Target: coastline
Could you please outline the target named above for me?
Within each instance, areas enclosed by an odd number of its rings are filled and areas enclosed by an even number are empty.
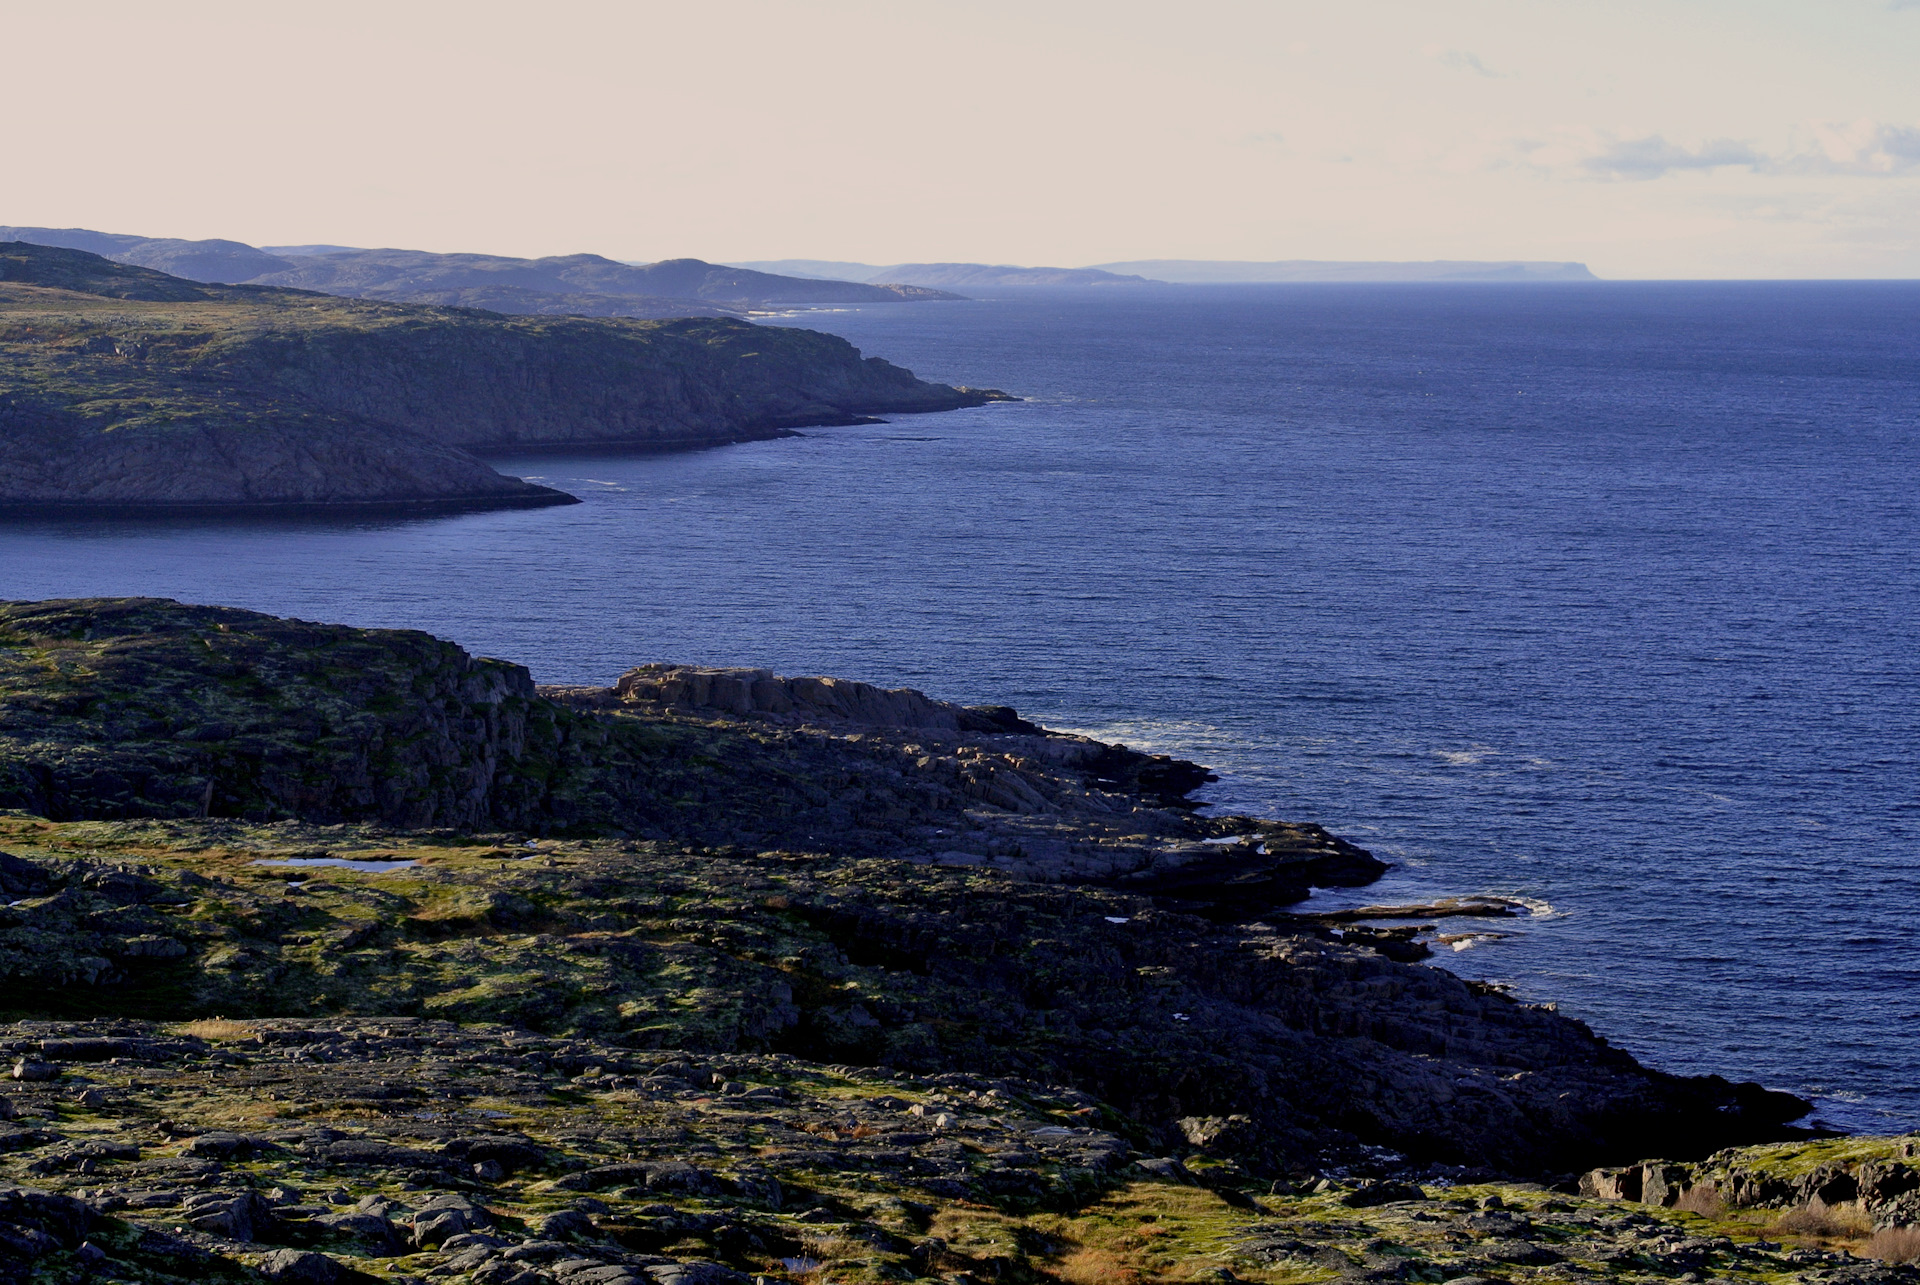
[[[24,502],[0,501],[0,520],[13,517],[82,520],[146,520],[284,517],[369,516],[422,516],[507,509],[543,508],[581,503],[579,498],[552,488],[534,486],[540,494],[510,494],[495,496],[415,497],[371,500],[180,503],[45,501]]]
[[[1203,1243],[1241,1279],[1559,1280],[1566,1269],[1659,1280],[1703,1269],[1755,1282],[1844,1269],[1847,1281],[1906,1283],[1920,1275],[1855,1259],[1875,1218],[1905,1228],[1914,1141],[1816,1137],[1788,1125],[1806,1104],[1757,1086],[1646,1069],[1576,1021],[1415,962],[1345,918],[1292,913],[1313,886],[1366,887],[1385,866],[1313,824],[1200,815],[1189,796],[1210,774],[1197,765],[1038,727],[1005,706],[958,706],[909,690],[751,670],[644,664],[607,687],[536,687],[527,671],[413,631],[352,629],[147,599],[0,604],[0,963],[6,967],[0,1178],[0,1231],[40,1233],[36,1258],[55,1267],[95,1251],[158,1282],[212,1264],[243,1279],[354,1280],[357,1271],[569,1285],[568,1271],[739,1285],[808,1253],[862,1280],[995,1271],[1037,1281],[1100,1226],[1153,1227]]]
[[[871,414],[958,409],[1010,398],[1000,391],[931,384],[834,336],[797,328],[756,326],[738,319],[688,318],[649,322],[566,316],[517,316],[254,287],[203,285],[79,251],[0,242],[0,311],[6,315],[6,382],[0,393],[0,514],[84,513],[123,516],[240,512],[340,512],[353,503],[392,513],[561,503],[491,469],[474,452],[656,450],[763,440],[802,426],[869,422]]]

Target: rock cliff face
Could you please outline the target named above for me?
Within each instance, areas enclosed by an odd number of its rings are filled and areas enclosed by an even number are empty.
[[[929,384],[832,336],[723,319],[641,322],[588,318],[511,318],[475,311],[353,301],[286,290],[201,285],[74,251],[13,243],[0,253],[0,508],[152,510],[289,505],[520,505],[569,502],[571,497],[494,473],[473,452],[533,448],[681,448],[776,436],[797,426],[846,422],[867,414],[972,407],[1004,395]]]
[[[880,358],[866,358],[838,336],[723,319],[635,323],[583,318],[504,319],[411,310],[368,317],[355,327],[264,329],[214,341],[194,357],[193,374],[205,380],[276,389],[311,405],[399,428],[441,443],[474,451],[590,445],[654,448],[710,444],[776,435],[785,428],[845,422],[867,414],[947,410],[983,404],[995,395],[925,383]]]
[[[315,511],[366,506],[424,512],[479,508],[535,507],[576,502],[563,492],[502,475],[466,451],[346,418],[271,406],[236,407],[232,402],[155,421],[103,425],[67,403],[0,393],[0,513],[199,513]]]
[[[1007,707],[970,708],[934,700],[913,689],[882,689],[869,684],[828,677],[783,678],[766,669],[696,667],[654,663],[628,670],[611,689],[619,701],[639,707],[656,706],[663,710],[746,716],[754,713],[847,721],[885,728],[986,732],[1040,732]]]

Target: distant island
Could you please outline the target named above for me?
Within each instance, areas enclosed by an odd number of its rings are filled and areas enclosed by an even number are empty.
[[[927,263],[880,266],[846,261],[788,259],[739,263],[734,266],[798,277],[951,289],[977,289],[1036,286],[1140,286],[1174,284],[1252,284],[1310,282],[1377,283],[1448,282],[1564,282],[1597,280],[1584,264],[1571,262],[1489,261],[1361,262],[1300,260],[1276,261],[1154,260],[1108,263],[1078,268],[1032,267],[962,263]]]
[[[824,281],[813,276],[782,276],[684,258],[645,264],[624,263],[589,253],[529,259],[490,255],[316,245],[262,248],[224,239],[184,240],[74,229],[0,226],[0,240],[87,251],[118,262],[200,282],[291,287],[354,297],[485,309],[508,314],[602,316],[654,319],[696,316],[741,316],[756,312],[821,306],[954,300],[962,297],[922,285]]]
[[[535,317],[347,298],[288,288],[202,284],[81,251],[12,242],[0,250],[0,512],[167,513],[377,505],[410,509],[523,506],[573,502],[572,496],[496,473],[476,453],[564,448],[673,449],[775,437],[802,426],[855,422],[864,415],[973,407],[1007,395],[925,382],[835,336],[723,317],[652,321],[589,317]]]

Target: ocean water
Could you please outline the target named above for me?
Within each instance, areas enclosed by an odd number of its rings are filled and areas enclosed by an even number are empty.
[[[1812,1094],[1821,1120],[1863,1130],[1920,1125],[1920,284],[1196,287],[1022,294],[962,304],[894,305],[777,319],[833,331],[931,378],[1007,388],[1027,401],[686,455],[500,459],[499,466],[581,494],[573,508],[395,521],[0,526],[0,597],[155,594],[358,624],[418,627],[529,665],[541,681],[602,682],[645,660],[746,663],[919,687],[944,698],[1011,703],[1040,721],[1195,757],[1219,769],[1215,807],[1320,821],[1396,864],[1364,901],[1481,893],[1522,897],[1536,912],[1434,962],[1557,1003],[1648,1062]]]

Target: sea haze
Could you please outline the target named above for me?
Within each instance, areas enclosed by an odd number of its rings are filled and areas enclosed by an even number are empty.
[[[542,681],[603,682],[644,660],[744,663],[917,686],[944,698],[1011,703],[1042,721],[1193,756],[1220,768],[1215,806],[1321,821],[1398,864],[1367,901],[1487,892],[1526,898],[1539,912],[1436,962],[1561,1005],[1645,1060],[1818,1095],[1822,1119],[1861,1129],[1920,1127],[1920,505],[1920,284],[1614,284],[1180,287],[1135,291],[1023,291],[1005,298],[791,316],[936,379],[1008,388],[1031,400],[688,455],[501,459],[498,466],[578,493],[580,506],[402,522],[0,527],[0,597],[159,594],[355,624],[419,627],[530,665]]]

